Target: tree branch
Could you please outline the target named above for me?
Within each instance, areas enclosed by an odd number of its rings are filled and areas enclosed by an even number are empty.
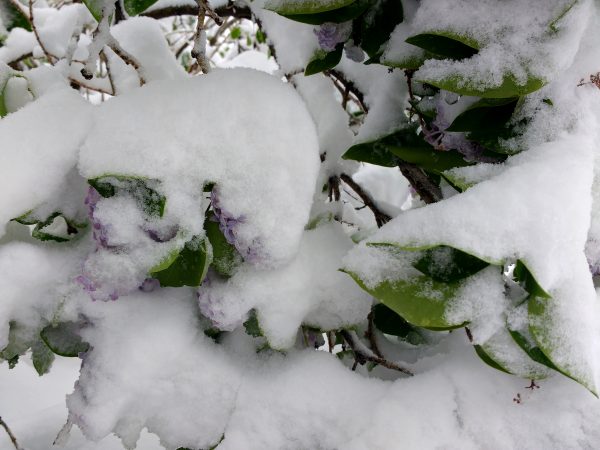
[[[355,358],[355,365],[357,363],[363,365],[368,361],[378,364],[389,369],[398,371],[410,376],[414,375],[411,371],[394,363],[376,355],[361,342],[356,335],[356,333],[345,330],[341,330],[340,333],[353,351]]]
[[[413,164],[405,162],[400,162],[398,166],[401,172],[425,203],[430,204],[439,201],[443,198],[441,189],[417,166]]]
[[[340,176],[340,179],[350,187],[360,197],[363,202],[373,213],[378,227],[380,227],[384,224],[391,220],[391,217],[379,209],[371,197],[367,192],[363,190],[361,186],[352,179],[353,178],[343,172]]]
[[[197,5],[181,5],[179,6],[170,6],[156,9],[142,13],[141,15],[157,19],[167,18],[167,17],[183,15],[192,15],[197,16],[199,9]],[[233,17],[239,19],[251,19],[252,15],[250,9],[246,7],[242,7],[231,5],[213,9],[215,15],[221,18],[226,17]]]
[[[5,430],[9,437],[16,450],[24,450],[19,445],[17,442],[16,438],[4,420],[0,417],[0,426],[2,426]]]

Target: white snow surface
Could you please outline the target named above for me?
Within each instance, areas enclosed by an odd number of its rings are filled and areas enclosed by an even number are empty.
[[[289,260],[297,250],[303,227],[307,222],[318,169],[318,145],[313,122],[300,99],[291,88],[275,78],[251,69],[216,70],[204,77],[173,82],[165,81],[156,82],[106,103],[97,114],[95,126],[82,147],[79,168],[85,177],[92,178],[108,174],[134,175],[161,180],[161,188],[167,199],[166,214],[178,217],[183,228],[194,230],[203,225],[197,215],[204,210],[198,199],[205,183],[216,183],[222,208],[240,221],[237,237],[242,249],[254,248],[267,266]]]

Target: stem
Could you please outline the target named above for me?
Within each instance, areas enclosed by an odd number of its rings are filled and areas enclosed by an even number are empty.
[[[363,190],[361,186],[352,179],[353,178],[343,172],[340,176],[340,179],[350,187],[360,197],[363,202],[373,213],[378,227],[382,226],[386,223],[391,220],[391,217],[379,209],[369,194]]]
[[[16,438],[9,427],[4,420],[0,417],[0,426],[2,426],[5,430],[9,437],[16,450],[23,450],[23,448],[19,446],[19,445]]]
[[[340,333],[353,351],[355,358],[355,365],[357,363],[362,365],[369,361],[390,369],[398,371],[410,376],[414,375],[411,371],[394,363],[376,355],[363,344],[356,335],[356,333],[345,330],[341,330]]]
[[[442,200],[443,196],[440,188],[417,166],[413,164],[405,162],[400,162],[398,166],[401,172],[425,203],[430,204]]]

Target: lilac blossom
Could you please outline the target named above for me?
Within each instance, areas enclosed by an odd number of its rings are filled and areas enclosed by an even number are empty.
[[[159,288],[160,284],[159,280],[152,278],[146,278],[139,287],[138,289],[142,291],[143,292],[151,292]]]
[[[319,46],[324,50],[328,52],[335,50],[336,46],[340,43],[347,41],[350,36],[352,29],[352,21],[342,23],[324,22],[319,28],[314,30],[318,40]]]
[[[110,226],[102,224],[95,215],[97,204],[102,198],[102,197],[97,190],[90,186],[86,197],[85,198],[84,202],[88,209],[88,217],[92,226],[92,235],[98,247],[105,248],[110,248],[109,241],[109,234]]]
[[[256,263],[264,261],[267,257],[262,250],[262,244],[258,238],[253,239],[251,243],[243,242],[239,235],[239,226],[246,223],[246,219],[244,215],[236,217],[225,209],[223,207],[219,198],[218,191],[215,187],[211,193],[211,202],[215,217],[214,219],[219,223],[219,227],[228,243],[234,246],[246,262]]]

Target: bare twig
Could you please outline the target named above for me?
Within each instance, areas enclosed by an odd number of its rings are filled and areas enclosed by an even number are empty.
[[[198,5],[179,5],[177,6],[169,6],[167,7],[154,9],[140,14],[143,16],[147,16],[155,19],[159,19],[173,16],[188,15],[198,16]],[[213,9],[215,15],[220,18],[227,17],[234,17],[240,19],[251,19],[252,15],[250,9],[246,7],[242,7],[233,5]],[[220,24],[219,22],[215,21],[216,23]]]
[[[376,338],[373,320],[373,310],[367,315],[368,324],[367,329],[364,336],[368,339],[372,350],[377,357],[383,358],[383,355],[379,349]]]
[[[82,81],[72,77],[69,77],[69,82],[77,87],[83,88],[103,94],[110,95],[114,95],[114,94],[102,88],[93,86],[86,83]]]
[[[207,0],[197,0],[198,8],[197,23],[196,32],[193,39],[194,43],[191,53],[191,56],[196,59],[198,66],[205,74],[210,72],[210,64],[206,54],[206,44],[207,42],[205,26],[205,20],[210,10],[206,1]]]
[[[34,20],[33,9],[33,0],[29,0],[29,16],[28,18],[32,29],[36,39],[39,45],[47,59],[50,64],[54,64],[54,63],[57,58],[49,53],[49,52],[43,43],[38,32],[37,27]]]
[[[340,179],[350,187],[360,197],[363,202],[374,214],[377,226],[380,227],[384,224],[391,220],[391,217],[379,209],[371,197],[367,192],[363,190],[361,186],[352,179],[352,177],[344,173],[340,174]]]
[[[4,420],[0,417],[0,426],[2,426],[5,430],[9,437],[16,450],[24,450],[19,445],[16,438]]]
[[[389,369],[395,370],[410,376],[414,374],[409,370],[394,363],[378,356],[365,346],[356,335],[356,333],[344,330],[341,330],[340,333],[353,351],[356,363],[363,365],[367,362],[373,362]]]
[[[405,162],[399,162],[398,166],[403,175],[409,182],[424,202],[428,204],[437,202],[443,198],[441,189],[417,166],[413,164]]]
[[[344,92],[342,92],[342,96],[346,89],[351,93],[362,110],[366,113],[368,112],[368,107],[364,101],[364,97],[362,93],[356,86],[353,82],[347,79],[342,72],[332,69],[324,72],[327,76],[335,78],[335,80],[339,81],[344,87]]]

